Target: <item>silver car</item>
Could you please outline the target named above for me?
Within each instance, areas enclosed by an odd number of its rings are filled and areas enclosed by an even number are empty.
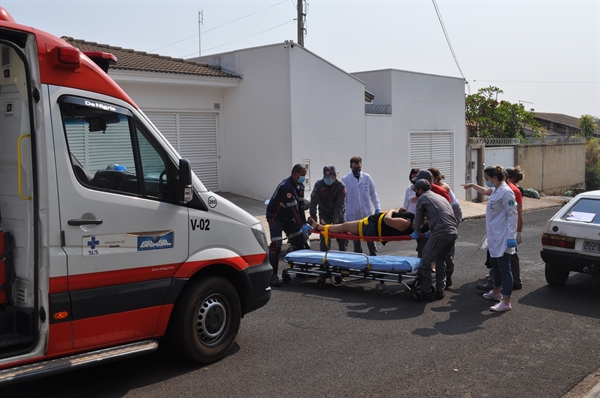
[[[578,195],[555,214],[546,224],[542,238],[542,245],[541,256],[545,264],[545,275],[547,284],[561,286],[565,284],[571,272],[578,272],[590,274],[596,277],[600,277],[600,190],[582,193]]]

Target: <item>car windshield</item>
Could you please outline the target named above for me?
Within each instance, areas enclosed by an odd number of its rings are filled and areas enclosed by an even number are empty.
[[[583,198],[576,203],[562,218],[564,220],[571,221],[575,221],[586,222],[594,224],[600,224],[600,198],[598,199]]]

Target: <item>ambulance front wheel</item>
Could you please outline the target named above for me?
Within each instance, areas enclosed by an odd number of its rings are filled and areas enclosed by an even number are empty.
[[[241,314],[241,306],[239,297],[235,288],[229,281],[221,277],[210,277],[195,281],[185,288],[178,299],[174,309],[169,327],[169,342],[179,355],[194,362],[203,363],[209,363],[217,361],[224,357],[234,343],[240,326]]]

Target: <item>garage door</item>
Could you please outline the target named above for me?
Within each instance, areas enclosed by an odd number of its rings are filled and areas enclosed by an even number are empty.
[[[175,148],[181,156],[188,159],[194,172],[203,183],[208,190],[219,192],[218,167],[217,122],[217,113],[191,113],[145,112],[148,117]]]
[[[453,131],[446,132],[412,132],[410,135],[410,158],[411,168],[427,169],[433,167],[437,168],[445,177],[445,182],[451,187],[453,187],[453,177],[452,173],[453,167]]]

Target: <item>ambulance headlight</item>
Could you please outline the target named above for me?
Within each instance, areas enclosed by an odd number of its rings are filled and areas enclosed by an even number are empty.
[[[268,252],[268,246],[266,236],[266,234],[263,227],[259,222],[251,227],[251,229],[254,235],[261,246],[263,248],[265,252]]]

